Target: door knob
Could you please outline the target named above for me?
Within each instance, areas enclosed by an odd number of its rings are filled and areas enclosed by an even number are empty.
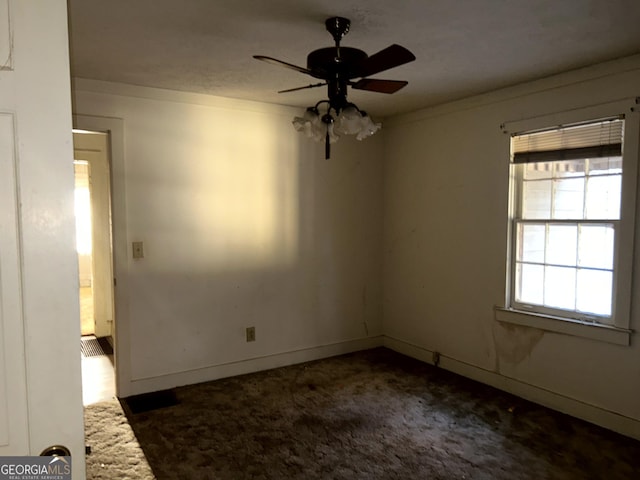
[[[55,445],[46,448],[41,452],[40,456],[71,456],[71,452],[67,447],[59,445]]]

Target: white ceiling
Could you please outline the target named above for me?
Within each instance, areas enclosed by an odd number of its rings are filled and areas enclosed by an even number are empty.
[[[234,0],[69,0],[72,76],[305,107],[327,97],[324,87],[277,95],[276,90],[307,85],[318,81],[295,71],[258,61],[251,57],[255,54],[270,56],[301,66],[306,66],[306,56],[311,50],[334,45],[323,23],[327,17],[342,16],[351,19],[351,28],[342,45],[363,49],[370,55],[396,42],[415,53],[416,61],[371,77],[409,81],[408,86],[393,95],[350,90],[348,99],[373,115],[385,116],[408,111],[640,52],[640,0]]]

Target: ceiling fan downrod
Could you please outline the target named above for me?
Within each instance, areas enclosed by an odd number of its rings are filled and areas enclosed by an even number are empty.
[[[342,38],[349,32],[350,24],[350,20],[343,17],[331,17],[325,21],[326,30],[331,34],[338,48]]]

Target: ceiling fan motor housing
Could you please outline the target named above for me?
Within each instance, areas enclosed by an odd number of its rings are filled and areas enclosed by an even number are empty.
[[[328,47],[312,51],[307,57],[307,68],[311,71],[313,76],[327,81],[328,89],[329,102],[332,108],[338,112],[348,104],[347,97],[347,86],[352,78],[360,77],[358,65],[363,61],[367,59],[368,55],[363,51],[359,49],[348,47],[340,47],[339,50],[335,47]]]
[[[307,68],[312,72],[314,77],[322,79],[326,79],[338,76],[347,79],[359,77],[356,67],[369,56],[366,53],[359,49],[348,47],[340,47],[340,57],[337,57],[335,47],[328,47],[312,51],[307,57]]]

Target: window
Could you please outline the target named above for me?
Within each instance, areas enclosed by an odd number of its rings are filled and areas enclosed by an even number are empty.
[[[625,119],[621,117],[610,118],[512,134],[511,141],[511,188],[512,194],[509,268],[510,272],[508,308],[561,319],[624,327],[628,325],[630,269],[625,262],[631,263],[634,195],[623,195],[623,190],[635,189],[635,160],[629,161],[623,156],[624,146]]]

